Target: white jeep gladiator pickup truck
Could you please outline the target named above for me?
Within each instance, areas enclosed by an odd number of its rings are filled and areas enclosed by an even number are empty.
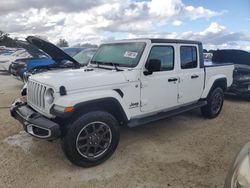
[[[102,163],[112,155],[119,143],[119,126],[134,127],[172,116],[193,109],[200,108],[203,115],[208,118],[213,118],[219,115],[223,105],[224,93],[232,83],[234,66],[230,64],[210,65],[204,65],[202,44],[196,41],[163,39],[136,39],[117,41],[101,45],[87,67],[79,67],[75,61],[75,67],[63,70],[56,70],[31,76],[27,84],[27,101],[16,100],[11,107],[11,115],[17,119],[23,124],[24,130],[35,137],[50,140],[61,138],[63,149],[68,159],[74,164],[85,167],[93,166]],[[36,37],[28,37],[27,41],[46,52],[53,49],[49,47],[48,42]],[[58,52],[53,55],[61,56]]]

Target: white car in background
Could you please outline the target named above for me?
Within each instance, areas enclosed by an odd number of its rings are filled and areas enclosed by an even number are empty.
[[[19,49],[15,48],[9,48],[4,46],[0,46],[0,56],[3,55],[9,55],[13,53]]]
[[[213,56],[213,53],[203,53],[204,61],[211,61]]]
[[[14,61],[19,58],[27,58],[32,56],[24,49],[19,49],[21,50],[18,50],[10,55],[1,55],[0,58],[0,68],[4,70],[9,71],[10,69],[10,64]]]

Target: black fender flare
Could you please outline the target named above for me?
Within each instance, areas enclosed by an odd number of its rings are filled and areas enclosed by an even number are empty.
[[[216,79],[211,87],[207,96],[207,97],[210,96],[211,92],[217,87],[221,87],[225,93],[226,89],[227,91],[227,79],[225,78],[220,78]]]
[[[92,111],[101,110],[108,112],[114,116],[118,121],[121,125],[127,123],[128,119],[126,114],[123,108],[118,100],[112,97],[105,97],[107,98],[96,99],[79,103],[75,105],[74,106],[74,110],[72,116],[74,117],[78,117],[84,114]]]

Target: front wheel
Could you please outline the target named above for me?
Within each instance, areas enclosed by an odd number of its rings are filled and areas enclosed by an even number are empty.
[[[204,117],[210,118],[214,118],[218,116],[220,113],[221,112],[224,100],[224,93],[222,89],[223,88],[217,87],[211,92],[207,100],[207,105],[201,108],[201,111]]]
[[[95,112],[90,112],[82,116],[70,125],[67,131],[66,135],[63,139],[63,149],[67,157],[72,163],[82,167],[88,167],[97,165],[103,162],[109,158],[114,152],[119,142],[119,128],[117,120],[109,113],[101,111],[93,111]]]

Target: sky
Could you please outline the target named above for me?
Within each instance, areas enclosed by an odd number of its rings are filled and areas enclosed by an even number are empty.
[[[163,0],[74,0],[0,0],[0,30],[8,33],[13,37],[23,38],[32,35],[41,36],[55,43],[61,38],[65,39],[72,45],[83,43],[89,43],[98,44],[113,40],[150,37],[153,38],[168,38],[197,40],[202,41],[206,49],[238,48],[250,51],[250,0],[244,0]]]

